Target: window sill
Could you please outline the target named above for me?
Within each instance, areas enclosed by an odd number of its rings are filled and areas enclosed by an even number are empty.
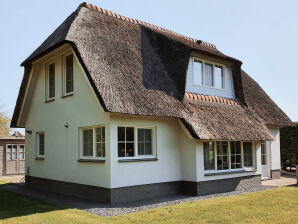
[[[155,158],[140,158],[136,159],[118,159],[118,162],[135,162],[150,161],[156,161],[159,159]]]
[[[105,160],[103,159],[78,159],[77,162],[83,162],[98,163],[105,163]]]
[[[44,103],[49,103],[55,101],[55,98],[50,99],[46,100],[45,99]]]
[[[204,176],[210,176],[221,175],[225,175],[239,173],[251,172],[255,172],[257,170],[255,169],[243,169],[241,170],[234,170],[224,171],[212,172],[208,172],[204,173]]]
[[[36,157],[35,160],[39,160],[43,161],[45,159],[42,157]]]
[[[60,97],[63,98],[69,97],[75,95],[73,93],[70,93],[66,94]]]

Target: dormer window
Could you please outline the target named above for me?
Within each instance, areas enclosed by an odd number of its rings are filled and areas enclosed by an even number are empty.
[[[224,75],[224,66],[219,64],[214,63],[199,59],[195,58],[193,58],[193,81],[195,85],[197,85],[216,88],[219,89],[223,89],[225,88]]]

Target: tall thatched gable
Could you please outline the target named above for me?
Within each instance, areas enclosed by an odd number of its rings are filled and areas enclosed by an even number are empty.
[[[44,55],[50,51],[65,43],[70,43],[75,51],[104,110],[110,112],[150,116],[163,116],[179,118],[195,138],[202,139],[260,140],[272,140],[271,136],[265,125],[269,123],[274,126],[291,125],[291,121],[274,103],[257,84],[252,83],[251,79],[241,71],[241,62],[218,51],[214,45],[183,36],[156,26],[132,19],[127,18],[91,5],[83,3],[21,64],[25,67],[25,73],[11,125],[16,126],[31,65],[31,62]],[[185,87],[187,67],[190,55],[193,51],[230,61],[233,65],[233,79],[237,104],[221,103],[212,102],[208,102],[185,98]],[[275,117],[270,119],[262,112],[270,107],[269,115]],[[268,104],[264,109],[261,105],[263,96]],[[253,98],[257,91],[260,100],[254,102]]]

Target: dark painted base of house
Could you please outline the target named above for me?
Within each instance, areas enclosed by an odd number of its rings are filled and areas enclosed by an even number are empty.
[[[242,177],[230,178],[215,180],[206,181],[198,182],[190,182],[184,181],[183,184],[183,192],[188,194],[197,195],[203,195],[217,193],[221,193],[233,191],[238,190],[249,189],[253,187],[257,187],[261,185],[261,176],[259,175],[255,175],[251,176],[246,176]]]
[[[271,179],[280,179],[281,174],[280,169],[276,170],[271,170]]]
[[[200,195],[225,192],[249,188],[261,185],[261,179],[260,175],[223,179],[200,182],[179,181],[159,183],[116,188],[111,189],[107,188],[93,186],[59,181],[36,177],[28,176],[25,177],[26,181],[26,186],[32,188],[44,191],[59,193],[67,195],[75,196],[79,198],[86,199],[108,204],[112,204],[133,201],[148,199],[156,197],[180,194]]]

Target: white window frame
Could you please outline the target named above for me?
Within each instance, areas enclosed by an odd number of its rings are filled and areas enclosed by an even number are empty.
[[[75,57],[73,52],[72,51],[68,51],[70,52],[65,53],[62,57],[63,72],[62,73],[62,96],[66,96],[71,95],[74,93],[74,65]],[[72,55],[73,55],[73,91],[71,92],[66,93],[66,57]]]
[[[225,75],[226,70],[226,66],[223,64],[218,63],[211,61],[192,56],[192,81],[194,86],[201,86],[205,88],[210,88],[218,90],[225,90],[226,88],[225,78],[226,74]],[[213,70],[212,74],[213,84],[212,86],[208,85],[205,85],[205,63],[210,64],[213,66]],[[202,67],[201,69],[202,73],[201,77],[202,75],[201,85],[195,83],[194,65],[195,61],[195,60],[200,62],[202,63]],[[220,88],[216,88],[215,85],[215,75],[214,77],[215,66],[218,66],[222,68],[222,87]]]
[[[36,154],[37,158],[44,158],[45,153],[46,149],[45,144],[46,139],[45,141],[45,132],[43,131],[38,131],[40,132],[36,132]],[[43,134],[44,136],[44,154],[42,155],[40,154],[40,150],[39,139],[41,134]]]
[[[117,128],[117,155],[118,159],[148,159],[152,158],[153,159],[157,158],[156,136],[156,127],[154,126],[142,126],[124,125],[118,125]],[[127,127],[134,128],[134,156],[132,157],[127,156],[121,157],[119,157],[118,152],[118,142],[119,144],[118,137],[118,127]],[[152,131],[152,155],[138,155],[138,129],[151,129]],[[130,141],[125,141],[126,142],[132,142]],[[125,143],[124,142],[124,141],[120,141],[121,142]]]
[[[205,170],[203,166],[204,173],[220,173],[238,171],[243,171],[247,170],[248,171],[255,170],[256,168],[256,147],[254,142],[252,141],[240,141],[241,153],[241,168],[232,169],[231,166],[231,145],[231,141],[228,141],[228,151],[229,165],[229,169],[221,170],[217,170],[217,141],[209,140],[211,141],[203,141],[202,144],[203,147],[203,142],[214,142],[215,157],[214,160],[214,170]],[[253,166],[247,167],[244,166],[243,143],[244,142],[251,142],[252,144],[253,162]],[[204,156],[204,152],[203,155],[203,159],[205,159]],[[226,141],[224,140],[218,140],[221,141]]]
[[[57,68],[56,64],[57,66],[56,60],[51,60],[45,63],[45,100],[47,101],[54,100],[56,96],[56,81]],[[49,88],[50,90],[49,85],[49,66],[52,64],[54,64],[55,70],[54,77],[55,75],[55,88],[54,97],[49,97]]]
[[[79,130],[79,146],[80,144],[79,151],[79,158],[82,159],[99,160],[104,160],[107,158],[105,157],[97,157],[96,154],[96,143],[104,143],[102,142],[96,142],[96,128],[105,128],[105,143],[104,141],[105,147],[105,156],[107,152],[106,149],[106,129],[104,124],[101,125],[92,126],[84,127],[80,127]],[[84,156],[83,153],[83,131],[85,130],[89,130],[92,129],[93,143],[93,155],[91,156]]]

